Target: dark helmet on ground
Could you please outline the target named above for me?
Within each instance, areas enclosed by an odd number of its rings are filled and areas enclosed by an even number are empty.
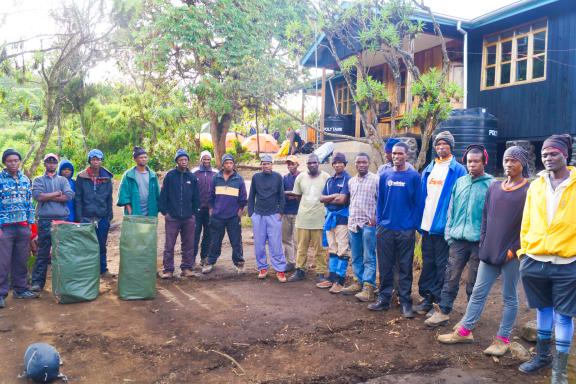
[[[59,378],[63,378],[66,376],[60,375],[60,356],[56,349],[50,345],[45,343],[34,343],[29,346],[26,351],[24,357],[24,369],[23,376],[30,379],[36,383],[47,383]]]

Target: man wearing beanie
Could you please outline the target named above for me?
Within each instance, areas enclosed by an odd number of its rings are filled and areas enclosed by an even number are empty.
[[[196,176],[188,170],[189,156],[185,150],[180,149],[176,152],[175,159],[176,167],[168,172],[164,178],[159,201],[159,210],[165,217],[165,245],[163,257],[163,270],[158,274],[160,278],[165,279],[173,278],[175,268],[174,259],[174,248],[178,235],[180,235],[182,257],[180,266],[182,278],[194,276],[193,270],[195,265],[194,244],[196,217],[198,211],[199,201],[197,181]]]
[[[70,213],[68,208],[67,203],[74,198],[75,193],[73,192],[67,179],[57,174],[58,160],[57,154],[49,153],[44,158],[45,174],[34,179],[32,187],[32,196],[37,202],[36,217],[37,215],[38,241],[38,250],[32,273],[32,285],[31,290],[35,292],[39,292],[43,290],[45,284],[51,249],[52,244],[51,239],[51,229],[52,221],[56,220],[61,221],[67,220]]]
[[[124,208],[124,215],[158,216],[158,203],[160,192],[159,183],[156,174],[147,166],[148,160],[148,156],[145,150],[140,147],[134,147],[133,156],[136,165],[124,173],[119,188],[117,205]]]
[[[247,202],[247,198],[246,187],[243,179],[234,169],[234,157],[228,153],[222,156],[222,170],[215,175],[213,179],[210,197],[210,230],[211,242],[209,254],[206,265],[202,268],[202,273],[210,273],[221,254],[222,242],[226,231],[232,248],[232,260],[238,274],[244,272],[244,263],[241,230],[241,217]]]
[[[467,166],[468,174],[458,179],[452,190],[444,236],[449,246],[449,253],[445,276],[438,303],[433,303],[434,311],[432,316],[425,320],[425,324],[431,327],[437,327],[447,322],[459,290],[461,276],[466,266],[468,266],[468,273],[466,284],[467,299],[471,297],[479,265],[479,245],[481,234],[482,215],[487,192],[494,179],[491,175],[485,173],[484,168],[488,161],[488,155],[484,147],[478,144],[471,144],[466,150],[463,157],[463,161]]]
[[[261,157],[262,171],[254,174],[252,178],[248,200],[248,214],[252,220],[254,236],[254,246],[257,265],[259,272],[258,278],[263,279],[267,278],[268,266],[266,252],[266,243],[267,241],[271,264],[276,272],[278,281],[282,283],[286,282],[285,272],[286,262],[282,247],[282,214],[285,202],[282,177],[279,173],[272,171],[272,156],[264,153]]]
[[[107,264],[107,250],[106,245],[110,226],[113,216],[112,201],[113,187],[112,182],[113,178],[113,174],[102,166],[104,159],[104,154],[98,149],[92,149],[87,155],[88,167],[80,172],[76,180],[75,209],[78,221],[84,223],[96,223],[96,232],[100,248],[100,272],[102,277],[114,277],[114,275],[108,271]]]
[[[519,370],[525,373],[534,373],[552,364],[551,384],[567,384],[567,362],[573,337],[574,328],[572,318],[576,316],[576,242],[575,238],[576,208],[576,169],[567,165],[571,158],[572,138],[568,135],[553,135],[544,141],[541,152],[542,162],[545,168],[531,184],[527,194],[520,235],[520,248],[517,253],[520,258],[520,273],[529,306],[537,309],[537,353],[531,360],[520,365]],[[554,343],[556,352],[553,357],[552,348]],[[554,341],[552,336],[554,330]]]
[[[507,149],[503,156],[503,164],[506,180],[494,182],[488,189],[485,205],[483,209],[479,255],[480,263],[476,282],[465,313],[454,332],[437,336],[438,341],[445,344],[469,343],[474,340],[472,331],[480,319],[490,291],[498,277],[502,275],[502,294],[503,308],[500,326],[492,343],[484,352],[485,355],[502,356],[510,349],[510,337],[518,309],[517,285],[519,278],[519,262],[516,256],[516,252],[520,246],[520,231],[523,210],[529,185],[528,179],[528,152],[520,147],[514,146]]]
[[[196,227],[194,241],[194,257],[196,257],[200,249],[200,265],[204,267],[209,253],[210,241],[209,216],[209,204],[213,178],[216,173],[211,166],[212,154],[208,151],[202,151],[200,155],[200,165],[192,171],[198,180],[199,200],[200,207],[196,220]]]
[[[422,235],[422,253],[423,265],[419,280],[419,294],[424,300],[414,308],[417,313],[425,314],[432,309],[432,304],[439,301],[444,280],[444,276],[450,248],[444,238],[445,225],[452,189],[458,179],[466,174],[466,169],[456,159],[452,154],[454,139],[450,131],[444,131],[437,134],[433,141],[433,146],[437,156],[422,172],[422,182],[421,207],[423,207],[422,220],[420,224],[420,231]]]
[[[349,201],[350,194],[348,184],[350,177],[345,169],[347,162],[344,154],[336,152],[333,157],[332,165],[336,173],[326,181],[320,200],[325,206],[327,212],[323,230],[323,246],[329,248],[329,275],[327,280],[317,283],[317,288],[325,289],[330,288],[329,292],[336,294],[342,291],[346,277],[346,273],[350,257],[350,251],[348,237],[348,231]]]
[[[0,309],[6,306],[5,300],[11,286],[14,298],[23,299],[38,298],[37,294],[29,290],[27,278],[27,263],[30,253],[31,226],[34,222],[34,207],[32,201],[31,185],[29,180],[20,170],[21,156],[15,149],[6,149],[2,155],[2,162],[5,168],[0,172]]]

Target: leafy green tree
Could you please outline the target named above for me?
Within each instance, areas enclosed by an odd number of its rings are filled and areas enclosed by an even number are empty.
[[[274,97],[287,91],[298,79],[298,68],[287,47],[294,41],[293,26],[302,20],[307,11],[308,3],[285,0],[189,0],[178,3],[168,0],[147,0],[140,17],[133,26],[138,33],[132,38],[141,43],[141,65],[143,70],[151,70],[187,86],[191,97],[197,101],[203,115],[209,120],[217,164],[225,151],[225,137],[232,123],[250,97],[262,101],[269,97]]]
[[[412,93],[417,99],[401,122],[403,127],[415,124],[421,128],[422,147],[415,165],[418,170],[423,166],[432,133],[439,123],[448,117],[451,99],[459,97],[457,87],[449,83],[447,78],[449,63],[445,42],[440,28],[433,14],[423,1],[409,0],[358,0],[345,6],[330,0],[320,0],[317,10],[317,25],[324,34],[331,54],[345,78],[352,97],[361,112],[361,120],[368,138],[358,140],[368,142],[380,153],[381,161],[385,159],[383,140],[377,128],[377,112],[379,104],[387,100],[390,105],[392,132],[396,132],[396,119],[399,114],[400,92],[393,99],[386,91],[385,84],[370,75],[371,64],[376,54],[382,54],[394,79],[395,89],[399,90],[401,83],[401,67],[406,68],[412,79],[413,86]],[[434,70],[423,75],[414,62],[414,41],[424,30],[424,24],[414,17],[417,9],[429,15],[435,32],[440,38],[443,56],[443,66],[440,71]],[[347,56],[343,55],[343,51],[360,53]]]

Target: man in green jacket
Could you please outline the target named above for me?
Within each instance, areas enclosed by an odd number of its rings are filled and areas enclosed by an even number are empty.
[[[125,215],[158,216],[158,203],[160,191],[158,180],[155,173],[147,167],[148,159],[146,151],[142,148],[138,147],[134,147],[133,156],[136,166],[126,171],[123,176],[120,186],[117,205],[123,207]]]
[[[462,160],[467,166],[468,174],[458,179],[452,191],[445,231],[445,239],[449,245],[449,257],[439,304],[433,303],[434,314],[425,321],[426,326],[437,327],[447,322],[459,289],[460,278],[465,267],[468,263],[468,274],[466,288],[467,297],[470,298],[474,286],[479,265],[479,244],[483,210],[487,191],[494,179],[491,175],[485,173],[484,168],[488,161],[488,155],[483,145],[473,144],[467,147]]]

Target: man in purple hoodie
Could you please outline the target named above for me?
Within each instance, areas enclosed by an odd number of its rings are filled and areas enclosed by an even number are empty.
[[[212,157],[210,151],[203,151],[200,155],[200,165],[192,171],[198,180],[198,186],[200,206],[196,221],[196,225],[194,243],[194,256],[196,257],[200,248],[201,267],[205,265],[208,256],[210,244],[209,216],[210,197],[212,186],[212,182],[213,178],[216,173],[211,167],[211,163]],[[200,237],[203,239],[200,246]]]

